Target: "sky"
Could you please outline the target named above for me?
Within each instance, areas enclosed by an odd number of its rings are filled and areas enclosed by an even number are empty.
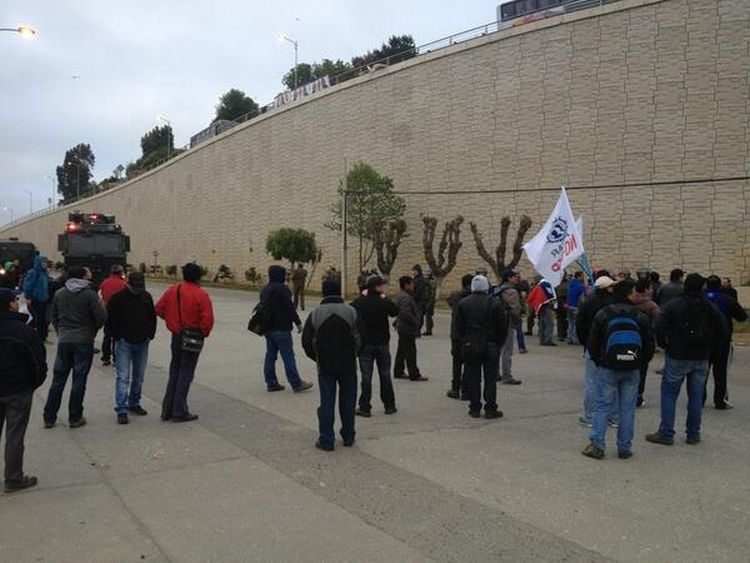
[[[61,165],[66,150],[81,142],[90,144],[96,159],[94,180],[109,177],[116,166],[136,160],[140,155],[140,136],[158,124],[158,116],[165,116],[173,127],[176,147],[187,144],[191,135],[210,124],[218,98],[230,88],[240,88],[262,106],[283,90],[280,78],[294,65],[293,45],[277,39],[281,32],[298,41],[300,62],[313,62],[325,58],[348,60],[381,45],[390,35],[411,34],[418,45],[495,20],[496,2],[485,0],[461,0],[437,2],[422,0],[381,0],[377,2],[358,0],[275,1],[237,0],[0,0],[0,27],[33,26],[39,34],[29,41],[14,33],[0,33],[0,225],[9,221],[12,209],[15,218],[47,206],[52,194],[56,166]]]

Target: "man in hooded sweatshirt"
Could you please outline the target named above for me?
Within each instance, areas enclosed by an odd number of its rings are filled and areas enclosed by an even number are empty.
[[[261,290],[260,300],[268,309],[270,318],[265,335],[266,341],[266,352],[264,364],[264,377],[268,392],[284,391],[285,386],[279,383],[275,371],[275,365],[279,353],[284,364],[287,379],[295,392],[300,392],[308,390],[313,387],[312,383],[303,381],[300,377],[297,369],[293,346],[292,329],[294,324],[301,333],[301,322],[294,305],[291,292],[285,283],[286,277],[286,269],[278,265],[269,266],[268,275],[269,283]]]
[[[57,416],[66,383],[72,369],[72,385],[69,402],[69,428],[77,428],[86,424],[86,420],[83,416],[83,405],[87,380],[94,354],[94,340],[99,329],[103,326],[106,319],[106,312],[96,292],[91,285],[92,272],[86,267],[72,268],[65,286],[55,294],[51,310],[52,324],[58,336],[57,354],[53,370],[53,378],[44,410],[44,428],[51,428],[56,424]]]
[[[32,316],[35,328],[38,335],[44,342],[47,339],[48,333],[47,308],[49,300],[49,279],[47,271],[47,258],[38,254],[34,259],[33,268],[26,273],[23,284],[23,289],[27,304],[28,309]]]

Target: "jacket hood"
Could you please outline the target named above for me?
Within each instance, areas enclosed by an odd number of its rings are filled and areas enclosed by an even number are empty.
[[[82,291],[91,287],[90,282],[87,280],[75,278],[71,278],[66,281],[65,286],[66,289],[73,293],[79,293]]]
[[[43,271],[47,262],[47,258],[46,257],[41,255],[37,255],[34,259],[33,267],[34,269],[39,271]]]
[[[268,275],[270,282],[277,282],[284,283],[286,278],[286,269],[282,266],[277,265],[269,266]]]

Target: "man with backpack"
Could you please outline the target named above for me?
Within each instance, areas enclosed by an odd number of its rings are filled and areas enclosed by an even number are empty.
[[[720,342],[727,337],[725,324],[718,309],[702,295],[705,279],[695,272],[685,277],[683,294],[671,299],[663,306],[655,324],[655,332],[659,346],[666,349],[666,358],[661,387],[661,422],[658,431],[646,436],[647,441],[663,445],[673,445],[676,403],[684,380],[686,382],[688,398],[686,430],[688,444],[694,445],[700,443],[703,400],[710,356]]]
[[[604,457],[606,445],[605,441],[608,419],[616,401],[619,414],[619,423],[617,435],[618,458],[627,459],[632,456],[632,440],[634,432],[636,403],[640,376],[640,367],[651,360],[654,351],[651,324],[647,316],[629,302],[630,294],[636,290],[633,280],[623,280],[615,286],[613,303],[604,307],[595,316],[588,339],[587,350],[597,367],[596,380],[596,398],[589,443],[581,453],[585,456],[600,460]]]
[[[745,311],[739,304],[736,299],[723,292],[721,279],[715,275],[707,277],[705,297],[719,309],[726,329],[725,333],[727,337],[720,342],[710,359],[710,367],[712,367],[714,380],[714,405],[717,410],[727,410],[734,407],[728,402],[727,379],[727,373],[730,353],[732,344],[733,320],[744,322],[748,317]],[[704,393],[704,404],[708,393]]]
[[[513,377],[511,372],[512,366],[512,358],[516,337],[517,328],[521,326],[522,318],[523,305],[520,294],[516,287],[520,280],[520,274],[510,269],[506,269],[502,274],[502,283],[498,291],[499,300],[501,300],[509,319],[509,330],[500,352],[500,383],[510,385],[520,385],[522,381]]]
[[[470,399],[469,414],[472,418],[479,418],[482,406],[481,398],[482,376],[484,380],[484,397],[485,418],[490,419],[500,418],[504,414],[498,409],[497,398],[496,369],[499,349],[505,341],[509,332],[508,321],[504,307],[498,299],[493,298],[488,294],[490,287],[486,277],[479,275],[473,278],[471,285],[472,293],[460,301],[457,307],[456,328],[461,344],[462,355],[466,364],[466,374]]]
[[[332,280],[328,280],[323,283],[323,299],[319,307],[310,313],[303,331],[302,342],[306,355],[317,363],[320,394],[320,405],[318,409],[319,429],[319,438],[314,446],[325,451],[333,451],[335,441],[334,424],[337,384],[339,392],[339,409],[341,420],[341,434],[345,448],[353,446],[355,439],[355,409],[357,388],[356,365],[356,358],[360,348],[361,340],[357,325],[357,312],[353,307],[342,302],[340,283]]]

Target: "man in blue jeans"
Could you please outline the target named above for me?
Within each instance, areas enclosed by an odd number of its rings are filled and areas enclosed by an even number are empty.
[[[704,278],[694,272],[685,278],[682,294],[669,300],[662,308],[661,313],[656,319],[655,330],[658,344],[667,351],[661,386],[661,421],[658,432],[646,435],[646,441],[663,445],[674,445],[676,404],[683,381],[687,382],[688,400],[686,430],[686,443],[694,445],[701,441],[701,426],[704,391],[711,355],[728,336],[721,314],[717,307],[703,296]]]
[[[636,403],[641,366],[648,363],[653,355],[653,341],[650,321],[646,315],[628,301],[629,295],[635,291],[635,284],[630,279],[616,284],[614,292],[614,303],[603,308],[595,316],[586,348],[596,367],[596,391],[595,408],[590,435],[590,442],[581,453],[585,456],[600,460],[604,457],[606,446],[605,438],[609,417],[616,403],[619,416],[619,425],[617,435],[618,458],[627,459],[632,456],[632,440],[634,433]]]
[[[44,428],[51,428],[55,426],[66,382],[72,369],[72,385],[69,402],[69,428],[77,428],[86,424],[86,420],[83,416],[83,405],[88,374],[90,370],[94,353],[94,340],[99,329],[103,326],[106,319],[106,312],[96,292],[91,285],[92,273],[87,267],[71,268],[64,287],[56,293],[52,303],[51,318],[53,326],[58,336],[57,354],[53,369],[53,378],[44,410]]]
[[[278,382],[275,371],[275,366],[278,354],[280,353],[284,364],[287,379],[295,392],[302,392],[312,388],[313,384],[302,380],[299,375],[296,364],[293,347],[292,330],[294,324],[301,333],[301,321],[293,304],[291,292],[285,283],[286,277],[286,270],[283,266],[274,265],[269,267],[268,274],[269,282],[261,291],[260,300],[268,309],[270,313],[270,320],[265,334],[266,342],[266,353],[264,363],[264,377],[268,392],[282,391],[286,387]]]
[[[313,311],[306,321],[302,339],[303,347],[307,355],[317,363],[320,397],[320,405],[318,409],[319,429],[319,438],[315,444],[317,448],[326,451],[333,451],[335,447],[334,423],[337,385],[339,392],[339,410],[341,421],[341,434],[345,448],[353,446],[355,439],[355,411],[357,384],[356,371],[356,359],[361,343],[358,327],[358,315],[353,307],[344,303],[340,294],[341,288],[339,281],[329,279],[323,282],[323,299],[320,306]]]
[[[110,298],[107,308],[110,335],[115,343],[116,386],[115,395],[115,408],[118,424],[129,424],[128,412],[143,417],[149,413],[140,405],[142,384],[147,361],[149,344],[156,332],[156,315],[152,296],[146,291],[144,276],[139,272],[133,272],[128,277],[126,288],[116,293]]]

